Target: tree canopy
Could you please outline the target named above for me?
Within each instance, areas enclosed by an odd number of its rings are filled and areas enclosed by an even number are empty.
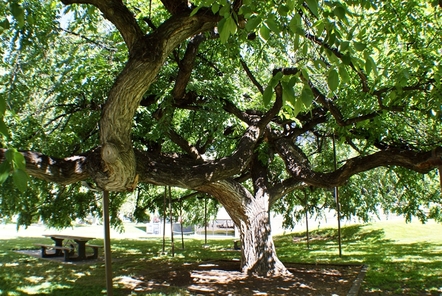
[[[209,194],[225,207],[241,231],[243,246],[243,270],[266,273],[277,265],[263,267],[252,259],[259,257],[246,251],[254,239],[247,237],[247,228],[260,237],[259,224],[266,229],[262,244],[256,243],[254,251],[266,250],[268,256],[275,256],[267,216],[271,207],[285,213],[296,204],[317,206],[326,203],[317,189],[344,186],[347,194],[342,203],[345,214],[367,218],[367,213],[380,207],[400,213],[440,219],[441,208],[436,167],[442,167],[441,6],[440,1],[296,1],[204,0],[191,2],[180,0],[147,1],[137,0],[65,0],[57,1],[16,0],[0,4],[1,64],[0,131],[2,135],[0,178],[3,183],[0,211],[2,217],[22,213],[24,225],[37,216],[58,225],[97,209],[96,196],[78,183],[84,180],[99,189],[115,192],[115,211],[121,203],[118,192],[128,192],[146,184],[177,187]],[[65,209],[56,213],[46,210],[55,206]],[[18,195],[11,181],[24,193]]]

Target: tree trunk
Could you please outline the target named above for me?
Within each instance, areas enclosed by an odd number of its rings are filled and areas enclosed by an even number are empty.
[[[268,194],[262,194],[259,192],[254,198],[245,198],[244,205],[246,210],[247,218],[245,221],[241,221],[240,229],[242,264],[241,268],[244,273],[254,274],[261,276],[276,276],[289,273],[277,256],[271,233],[270,215],[269,208],[269,198]]]
[[[223,205],[230,216],[240,230],[241,248],[241,269],[244,273],[262,276],[276,276],[288,273],[287,269],[278,258],[276,252],[271,232],[269,209],[269,195],[263,191],[258,191],[255,197],[244,187],[240,184],[232,180],[224,180],[206,185],[199,189],[209,193],[213,196]]]

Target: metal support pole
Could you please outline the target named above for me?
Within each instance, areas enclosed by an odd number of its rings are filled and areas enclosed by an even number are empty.
[[[204,216],[205,232],[205,246],[207,246],[207,199],[205,196],[204,201]]]
[[[306,233],[307,245],[307,249],[310,249],[309,240],[309,232],[308,217],[308,207],[306,207],[305,210],[306,226]]]
[[[168,187],[169,191],[169,215],[170,219],[171,237],[171,249],[172,257],[174,257],[175,248],[174,245],[174,241],[173,224],[173,214],[172,201],[171,192],[171,188],[170,186]]]
[[[167,188],[165,185],[164,190],[165,190],[164,192],[163,209],[163,235],[162,250],[163,255],[165,252],[165,237],[166,219],[166,205],[167,199],[166,201],[167,195]]]
[[[184,222],[183,215],[183,202],[181,198],[180,199],[180,222],[181,234],[182,250],[186,249],[185,248],[184,243],[184,235],[183,220]]]
[[[442,166],[438,166],[438,169],[440,181],[440,189],[442,193]]]
[[[339,194],[338,187],[335,187],[334,189],[334,193],[337,210],[338,228],[338,236],[339,252],[339,256],[342,257],[342,253],[341,236],[341,220],[340,209]],[[333,132],[333,143],[334,163],[334,169],[336,172],[337,168],[337,158],[336,153],[335,136]]]
[[[113,296],[112,270],[111,248],[110,241],[110,235],[109,216],[110,218],[109,211],[109,191],[103,191],[103,208],[104,236],[105,268],[106,282],[107,296]]]

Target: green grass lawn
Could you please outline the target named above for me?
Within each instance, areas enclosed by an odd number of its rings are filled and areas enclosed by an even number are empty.
[[[367,265],[369,268],[364,281],[363,288],[365,292],[384,292],[380,295],[442,295],[442,225],[431,222],[424,225],[418,222],[408,223],[393,221],[372,224],[348,226],[342,229],[342,257],[339,257],[338,240],[338,234],[337,229],[327,229],[311,232],[310,248],[308,251],[305,240],[301,243],[293,244],[292,235],[302,237],[306,233],[298,233],[275,238],[275,243],[278,248],[279,257],[284,262],[335,263],[355,263]]]
[[[275,243],[280,259],[284,262],[335,263],[352,263],[365,264],[369,267],[363,286],[364,291],[374,293],[378,291],[385,295],[439,295],[442,291],[442,225],[431,223],[424,225],[417,223],[405,224],[401,222],[385,222],[377,224],[348,226],[342,229],[342,257],[338,257],[337,229],[322,229],[311,233],[312,239],[308,250],[304,239],[294,243],[293,237],[303,237],[304,233],[294,233],[275,237]],[[99,295],[104,293],[105,289],[104,265],[102,261],[86,264],[65,264],[37,258],[15,252],[15,250],[34,249],[33,243],[51,242],[49,238],[36,237],[0,240],[0,295]],[[204,240],[185,239],[185,250],[181,250],[181,241],[176,239],[176,256],[161,255],[162,245],[160,238],[137,240],[112,240],[113,277],[135,276],[147,269],[153,269],[162,264],[170,265],[217,259],[238,259],[240,254],[229,250],[232,246],[232,239],[209,240],[209,248],[203,248]],[[130,295],[131,291],[114,282],[114,295]],[[164,292],[168,295],[185,295],[184,291],[171,287]],[[96,240],[92,243],[103,244],[101,240]]]

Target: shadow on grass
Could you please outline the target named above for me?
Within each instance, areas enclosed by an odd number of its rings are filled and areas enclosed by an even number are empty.
[[[442,290],[442,246],[439,244],[423,242],[406,244],[387,239],[382,229],[370,229],[362,225],[354,225],[343,228],[341,233],[342,251],[342,257],[339,257],[338,236],[337,229],[326,229],[312,232],[308,250],[304,232],[280,237],[275,239],[279,257],[283,261],[319,263],[362,263],[369,266],[363,288],[367,292],[381,292],[376,295],[439,295]]]
[[[0,295],[77,295],[81,296],[88,295],[102,295],[106,288],[103,254],[101,254],[101,260],[91,263],[78,265],[38,258],[15,252],[19,250],[39,250],[33,244],[44,242],[41,237],[31,238],[27,237],[7,240],[0,239]],[[172,269],[186,262],[196,262],[209,259],[218,258],[232,259],[236,254],[226,254],[220,251],[226,247],[224,241],[209,241],[210,248],[203,248],[200,240],[186,239],[184,251],[181,248],[181,244],[176,244],[175,251],[175,257],[170,257],[170,242],[166,241],[165,253],[162,252],[162,239],[130,240],[118,240],[114,239],[112,243],[112,263],[113,275],[116,284],[119,278],[131,277],[142,274],[146,270],[160,271],[164,268]],[[129,286],[115,284],[114,295],[131,295],[130,282]],[[179,288],[164,286],[167,295],[182,295]],[[103,240],[95,240],[94,244],[103,244]],[[226,241],[226,244],[231,244],[231,241]],[[50,238],[46,243],[51,243]]]

